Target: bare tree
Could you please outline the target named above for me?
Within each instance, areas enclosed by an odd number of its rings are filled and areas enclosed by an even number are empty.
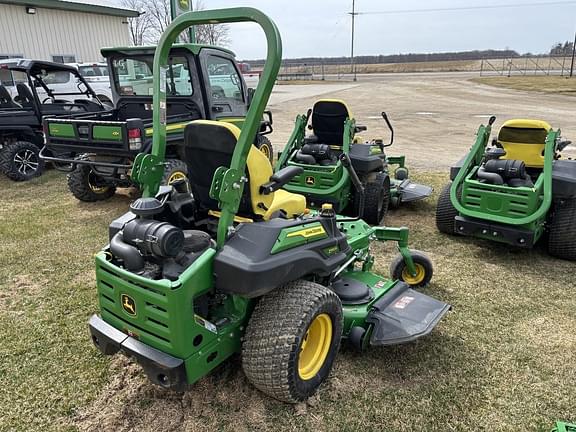
[[[206,24],[208,25],[195,26],[195,32],[196,42],[206,44],[221,46],[230,46],[230,27],[226,24]],[[196,0],[193,4],[194,10],[205,10],[203,0]]]
[[[141,14],[137,17],[128,18],[129,31],[132,44],[137,46],[149,43],[150,39],[150,15],[145,13],[146,7],[145,0],[121,0],[121,5],[124,7],[141,12]]]
[[[144,43],[156,43],[171,21],[171,4],[170,0],[121,0],[124,7],[145,12],[139,18],[133,18],[129,20],[132,40],[135,45],[141,45]],[[224,24],[207,24],[209,25],[194,26],[196,42],[199,43],[223,46],[228,46],[230,43],[230,29],[228,25]],[[192,2],[193,10],[206,10],[202,0],[197,0]],[[185,33],[181,36],[181,40],[188,42],[190,37]]]

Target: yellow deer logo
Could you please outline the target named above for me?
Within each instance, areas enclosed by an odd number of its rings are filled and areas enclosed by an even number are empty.
[[[122,294],[121,298],[123,310],[130,315],[135,316],[136,314],[136,307],[135,302],[132,298],[125,294]]]

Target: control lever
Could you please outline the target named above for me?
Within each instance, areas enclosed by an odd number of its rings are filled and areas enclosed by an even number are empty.
[[[394,130],[388,117],[386,112],[384,110],[381,114],[381,115],[388,127],[391,133],[390,142],[386,145],[382,145],[381,148],[382,152],[384,152],[384,147],[388,147],[392,145],[394,140]]]
[[[357,174],[352,165],[351,161],[347,153],[342,153],[339,157],[339,159],[348,172],[350,176],[352,182],[356,190],[360,197],[358,216],[358,218],[361,218],[364,212],[365,196],[365,189]]]

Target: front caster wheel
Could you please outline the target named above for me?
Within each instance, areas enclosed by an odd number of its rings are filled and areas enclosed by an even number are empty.
[[[412,275],[409,271],[402,255],[397,256],[391,264],[390,269],[390,275],[393,280],[400,280],[413,287],[424,287],[429,283],[433,275],[433,266],[432,262],[427,255],[422,252],[415,250],[411,250],[410,253],[416,268],[416,274]]]
[[[311,396],[328,376],[339,347],[342,331],[342,308],[340,300],[334,292],[323,286],[309,281],[297,280],[278,288],[261,299],[255,309],[248,324],[242,351],[243,370],[252,384],[266,394],[284,402],[295,403],[305,400]]]

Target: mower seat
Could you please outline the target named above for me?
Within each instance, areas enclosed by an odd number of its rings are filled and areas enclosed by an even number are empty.
[[[551,127],[547,122],[536,120],[519,120],[506,121],[499,132],[498,141],[507,154],[500,159],[515,160],[521,160],[530,168],[535,168],[542,169],[544,166],[544,156],[546,137]]]
[[[230,123],[204,120],[196,120],[187,125],[185,129],[184,146],[184,158],[189,168],[189,179],[194,197],[205,210],[219,211],[218,202],[209,196],[209,192],[215,171],[221,166],[230,167],[233,153],[241,130]],[[267,194],[262,193],[261,187],[270,181],[273,174],[273,169],[267,157],[253,145],[248,154],[246,174],[249,182],[245,185],[239,209],[239,214],[257,219],[268,220],[279,215],[284,215],[290,218],[297,216],[305,212],[306,206],[306,200],[304,196],[291,193],[281,189]]]
[[[337,99],[320,99],[314,105],[312,111],[312,119],[311,126],[318,143],[326,144],[332,146],[339,147],[343,147],[344,128],[345,122],[348,118],[352,118],[352,114],[345,102]]]

